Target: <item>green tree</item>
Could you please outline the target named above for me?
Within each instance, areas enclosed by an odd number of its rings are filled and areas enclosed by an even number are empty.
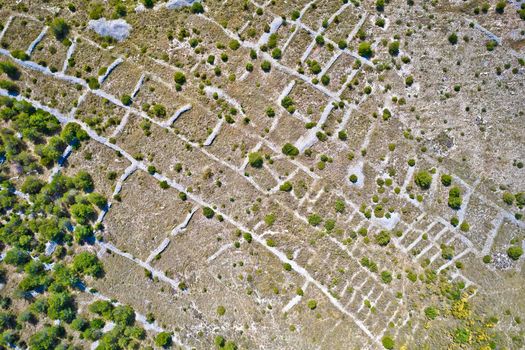
[[[521,256],[523,253],[523,249],[519,246],[512,246],[507,249],[507,253],[509,257],[513,260],[518,260]]]
[[[261,69],[265,72],[267,73],[270,72],[271,68],[271,63],[269,61],[265,60],[261,62]]]
[[[44,187],[46,183],[42,180],[34,176],[27,176],[24,182],[21,187],[21,191],[27,194],[38,194],[43,187]]]
[[[372,57],[373,55],[373,51],[369,42],[364,41],[360,43],[358,47],[358,54],[363,57],[368,58]]]
[[[0,88],[5,90],[10,94],[14,95],[18,95],[20,91],[18,85],[8,80],[2,80],[4,79],[0,80]]]
[[[55,327],[47,326],[42,329],[34,334],[30,337],[29,342],[30,349],[35,350],[51,350],[55,348],[60,342],[60,338],[64,335],[64,331],[62,327]]]
[[[381,340],[382,344],[384,348],[389,350],[394,349],[395,344],[393,340],[389,335],[385,335]]]
[[[94,184],[93,180],[91,176],[87,171],[81,170],[77,172],[77,173],[73,179],[74,186],[77,190],[81,190],[85,192],[91,192],[94,188]]]
[[[447,187],[451,185],[452,181],[452,176],[448,174],[442,174],[441,177],[441,182],[443,186]]]
[[[69,293],[65,292],[60,292],[56,293],[50,293],[50,296],[48,298],[48,308],[47,313],[50,318],[54,320],[61,320],[69,323],[75,318],[76,314],[76,309],[73,297]]]
[[[174,79],[177,84],[182,85],[186,83],[186,77],[183,72],[179,71],[178,71],[174,73]]]
[[[458,40],[458,37],[456,33],[454,33],[456,32],[452,33],[448,36],[448,40],[450,44],[454,45],[457,44]]]
[[[96,255],[88,252],[82,252],[73,257],[72,267],[74,271],[79,273],[82,275],[89,275],[95,277],[100,277],[103,273],[103,265],[99,260]]]
[[[252,167],[257,168],[261,168],[263,165],[264,160],[263,159],[262,155],[258,152],[254,152],[249,154],[249,163]]]
[[[121,100],[122,104],[126,106],[130,106],[132,104],[132,100],[131,96],[124,94],[126,95],[122,95]]]
[[[171,333],[167,332],[159,332],[155,338],[155,344],[160,347],[165,348],[171,347],[172,341]]]
[[[17,66],[11,62],[6,61],[4,62],[0,62],[0,71],[6,74],[9,78],[13,80],[17,80],[20,78],[21,74]]]
[[[68,36],[69,32],[69,26],[63,18],[56,18],[51,22],[50,29],[52,30],[53,34],[57,40],[61,41],[65,39]]]
[[[106,319],[110,319],[111,318],[114,307],[111,302],[110,302],[106,300],[99,300],[90,304],[88,308],[90,312],[92,312],[102,316]]]
[[[142,2],[146,8],[153,8],[154,4],[154,0],[142,0]]]
[[[199,14],[204,13],[204,8],[202,4],[199,2],[197,1],[193,3],[191,8],[191,12],[195,14]]]
[[[505,192],[504,192],[502,196],[502,200],[508,205],[512,205],[514,201],[515,198],[513,194],[507,191]]]
[[[131,306],[125,305],[122,305],[115,307],[112,312],[112,320],[117,324],[123,326],[131,326],[134,324],[135,320],[135,312]]]
[[[292,144],[290,143],[286,143],[282,148],[282,153],[288,156],[296,156],[299,154],[299,150]]]
[[[391,43],[390,42],[388,49],[390,55],[393,56],[397,56],[399,53],[400,42],[399,41],[395,41]]]
[[[419,171],[415,176],[415,182],[420,188],[425,189],[429,189],[432,181],[432,176],[426,171]]]
[[[70,209],[72,216],[75,220],[78,223],[82,225],[87,224],[89,221],[94,219],[96,213],[94,209],[91,204],[78,203],[73,205],[72,205]]]
[[[208,219],[212,219],[215,214],[214,210],[212,208],[208,207],[204,207],[203,210],[203,215]]]
[[[8,250],[4,258],[4,262],[8,264],[16,266],[20,266],[25,264],[29,262],[31,258],[28,252],[22,249],[17,247],[13,247],[12,249]]]
[[[461,195],[461,191],[459,187],[455,186],[449,190],[448,206],[456,210],[460,209],[462,202]]]
[[[88,194],[87,198],[90,203],[102,209],[103,208],[107,205],[107,200],[104,196],[99,193],[95,192],[93,192]]]
[[[76,225],[76,226],[74,230],[74,236],[76,241],[79,242],[83,242],[93,236],[93,230],[91,226],[87,225]]]
[[[375,236],[375,240],[377,244],[381,246],[385,246],[389,244],[391,237],[390,239],[390,234],[388,231],[382,230],[380,233]]]

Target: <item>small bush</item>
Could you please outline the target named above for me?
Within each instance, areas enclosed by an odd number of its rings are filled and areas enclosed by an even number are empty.
[[[381,246],[385,246],[389,244],[391,237],[390,239],[390,235],[388,231],[382,230],[380,233],[375,236],[375,240],[377,244]]]
[[[122,104],[126,106],[130,106],[132,102],[132,100],[131,96],[127,95],[123,95],[121,98],[121,100]]]
[[[69,32],[69,26],[65,21],[64,19],[60,18],[55,18],[52,22],[50,26],[51,31],[52,30],[53,34],[58,41],[62,41],[63,40],[68,36]]]
[[[257,168],[261,168],[263,165],[264,160],[263,159],[262,155],[258,152],[252,152],[254,153],[250,153],[248,157],[249,159],[249,163],[252,167]]]
[[[261,63],[261,68],[263,71],[267,73],[270,72],[271,68],[271,63],[269,61],[265,60]]]
[[[399,41],[395,41],[391,43],[390,42],[388,49],[390,55],[393,56],[397,56],[399,53],[400,42]]]
[[[388,336],[384,336],[381,341],[384,348],[389,350],[394,349],[395,344],[393,340],[390,336],[386,335]]]
[[[449,43],[453,45],[457,44],[458,40],[458,37],[456,33],[454,32],[455,33],[451,33],[448,38]]]
[[[443,186],[447,187],[451,185],[452,181],[452,176],[447,174],[442,174],[441,177],[441,182]]]
[[[204,9],[203,5],[199,2],[195,2],[192,4],[191,11],[191,12],[195,14],[199,14],[204,13]]]
[[[321,216],[317,214],[312,214],[308,216],[308,223],[313,226],[318,226],[322,221],[323,220]]]
[[[280,188],[279,186],[280,191],[286,192],[290,192],[292,189],[292,184],[288,181],[287,181],[282,184],[281,183]]]
[[[214,210],[212,208],[208,207],[204,207],[203,210],[203,215],[208,219],[212,219],[215,214]]]
[[[296,147],[290,143],[286,143],[282,148],[282,153],[288,156],[297,156],[299,153],[299,151]]]
[[[182,85],[186,83],[186,78],[183,72],[178,71],[174,73],[174,79],[177,84]]]
[[[159,346],[157,347],[167,348],[171,346],[172,342],[172,338],[170,333],[166,332],[159,332],[155,338],[155,345]]]
[[[523,249],[519,246],[510,246],[507,251],[507,255],[513,260],[518,260],[521,256],[523,253]]]
[[[432,176],[426,171],[421,171],[416,174],[414,182],[421,188],[424,189],[429,189],[431,185],[432,180]]]
[[[361,42],[358,47],[358,54],[363,57],[368,58],[372,57],[373,55],[373,51],[369,42],[363,41],[365,42]]]
[[[504,192],[502,196],[502,200],[508,205],[512,205],[514,202],[515,197],[514,196],[512,193],[508,192]]]

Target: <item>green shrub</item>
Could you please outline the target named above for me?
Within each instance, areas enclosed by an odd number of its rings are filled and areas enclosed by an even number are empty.
[[[368,58],[372,57],[373,55],[373,51],[369,42],[363,41],[365,42],[361,42],[358,47],[358,54],[363,57]]]
[[[73,258],[72,266],[73,270],[83,275],[89,275],[95,277],[100,277],[103,273],[103,266],[97,257],[97,256],[88,252],[82,252],[78,254]]]
[[[416,173],[414,182],[421,188],[424,189],[429,189],[431,185],[432,180],[432,176],[426,171],[421,171],[417,173]]]
[[[155,338],[155,343],[158,347],[167,348],[171,346],[172,342],[172,340],[171,333],[167,332],[164,331],[157,334]],[[194,2],[195,5],[198,2]]]
[[[297,156],[299,153],[299,151],[296,147],[290,143],[286,143],[282,148],[282,153],[288,156]]]
[[[456,210],[460,209],[462,202],[461,195],[461,191],[459,187],[455,186],[449,190],[448,206]]]
[[[21,74],[17,66],[10,62],[6,61],[4,62],[0,62],[0,71],[6,74],[9,78],[13,80],[17,80],[20,78]]]
[[[315,213],[308,216],[308,223],[313,226],[318,226],[323,220],[321,216]]]
[[[249,159],[249,163],[252,167],[257,168],[261,168],[263,165],[264,160],[263,159],[262,155],[258,152],[252,152],[254,153],[250,153],[248,157]]]
[[[208,207],[204,207],[203,210],[203,215],[208,219],[212,219],[215,214],[214,210],[212,208]]]
[[[230,49],[235,51],[236,50],[240,48],[240,44],[239,41],[235,40],[231,40],[228,45]]]
[[[280,185],[279,190],[285,192],[289,192],[291,191],[293,186],[292,185],[289,181],[287,181]]]
[[[90,77],[86,79],[86,83],[87,82],[90,89],[95,90],[100,88],[100,84],[97,78],[93,77]]]
[[[178,71],[174,73],[174,79],[177,84],[182,85],[186,83],[186,77],[184,73],[180,71]]]
[[[383,336],[383,337],[381,340],[382,344],[384,348],[389,350],[394,349],[395,344],[393,340],[390,336],[386,335],[387,336]]]
[[[7,92],[14,95],[18,95],[20,91],[18,85],[8,80],[0,80],[0,88],[9,91]]]
[[[270,72],[271,68],[271,63],[269,61],[265,60],[261,62],[261,69],[265,72],[267,73]]]
[[[488,51],[493,51],[496,47],[499,44],[494,40],[489,40],[488,42],[487,40],[486,47]]]
[[[21,50],[13,50],[12,52],[11,50],[11,55],[15,58],[24,61],[29,60],[30,57],[29,56],[25,51]]]
[[[399,41],[395,41],[391,43],[390,42],[388,49],[390,55],[393,56],[397,56],[399,53],[400,42]]]
[[[496,12],[500,14],[503,14],[507,3],[505,0],[501,0],[497,2],[495,9]]]
[[[513,260],[518,260],[521,256],[523,253],[523,249],[519,246],[512,246],[507,249],[507,255]]]
[[[385,246],[389,244],[391,237],[390,239],[390,234],[388,231],[382,230],[380,233],[375,236],[375,240],[377,244],[381,246]]]
[[[428,319],[433,320],[439,315],[439,310],[431,306],[430,307],[426,307],[424,310],[425,315]]]
[[[65,21],[64,19],[60,18],[55,18],[52,22],[50,26],[51,31],[52,30],[53,34],[58,41],[62,41],[63,40],[68,36],[69,32],[69,26]]]
[[[219,316],[223,316],[225,314],[226,310],[224,306],[220,305],[217,308],[217,313]]]
[[[196,2],[193,3],[191,8],[191,12],[195,14],[199,14],[204,13],[204,8],[202,4],[201,3],[196,1]]]
[[[282,57],[282,53],[281,49],[277,48],[275,48],[273,49],[271,54],[272,58],[276,59],[280,59]]]
[[[470,229],[470,224],[469,226],[468,222],[464,221],[460,224],[460,227],[459,227],[462,232],[468,232]]]
[[[309,309],[313,310],[317,308],[317,301],[313,299],[309,299],[311,300],[308,300],[307,305]]]
[[[515,198],[513,194],[509,192],[504,192],[502,196],[502,199],[506,204],[511,205],[515,202],[514,201]]]
[[[392,279],[392,274],[388,271],[382,271],[381,274],[381,278],[382,282],[387,284],[391,283]]]
[[[123,95],[121,98],[121,100],[122,104],[126,106],[130,106],[132,104],[132,100],[131,96],[127,95]]]
[[[441,177],[441,182],[443,186],[447,187],[451,185],[452,181],[452,176],[447,174],[442,174]]]
[[[458,40],[458,37],[456,33],[454,33],[456,32],[452,33],[448,36],[448,40],[450,44],[454,45],[457,44]]]

